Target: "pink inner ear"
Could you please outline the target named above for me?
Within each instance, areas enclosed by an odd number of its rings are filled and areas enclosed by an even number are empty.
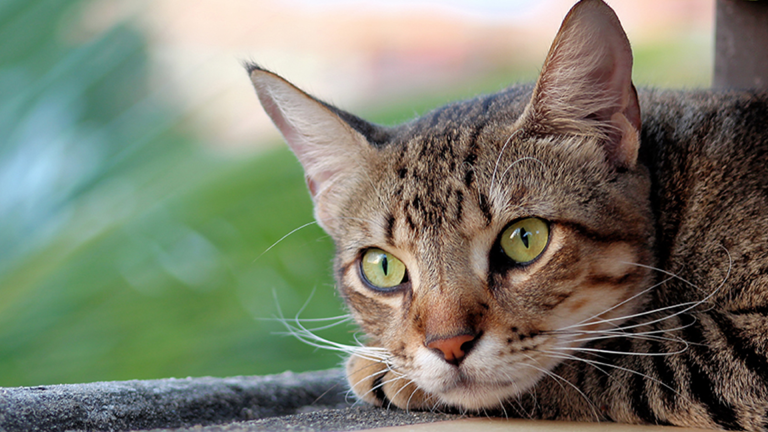
[[[262,106],[273,122],[280,131],[291,149],[306,169],[308,163],[311,164],[308,148],[300,134],[297,130],[286,118],[281,110],[272,94],[269,86],[261,86],[257,85],[257,93]]]
[[[267,71],[258,70],[253,72],[251,77],[256,89],[262,106],[280,131],[291,149],[297,157],[304,168],[307,185],[314,200],[322,190],[327,181],[339,173],[350,168],[350,155],[362,151],[358,145],[358,138],[351,129],[334,113],[317,101],[280,77]]]
[[[600,0],[583,0],[573,7],[566,17],[547,57],[532,100],[530,109],[539,129],[548,133],[570,133],[580,135],[600,134],[604,137],[603,146],[608,160],[615,165],[630,167],[635,164],[641,120],[636,93],[631,81],[632,57],[631,48],[617,17],[610,8]]]

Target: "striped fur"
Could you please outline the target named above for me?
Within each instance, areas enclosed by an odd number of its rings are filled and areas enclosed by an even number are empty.
[[[634,89],[629,78],[632,60],[628,42],[613,12],[601,0],[583,0],[567,16],[535,86],[515,86],[494,94],[447,105],[405,124],[389,128],[373,125],[307,95],[272,73],[252,64],[249,69],[260,99],[305,168],[318,220],[336,242],[335,272],[340,293],[367,336],[365,347],[331,347],[349,352],[347,371],[352,390],[362,400],[385,407],[466,411],[518,417],[675,425],[727,429],[768,430],[768,161],[768,95],[761,93],[672,92]],[[535,216],[549,223],[550,241],[541,256],[527,265],[511,265],[499,248],[499,235],[512,221]],[[360,256],[374,246],[397,256],[408,267],[408,280],[392,290],[372,290],[361,275]],[[451,360],[431,343],[460,337],[462,358]]]

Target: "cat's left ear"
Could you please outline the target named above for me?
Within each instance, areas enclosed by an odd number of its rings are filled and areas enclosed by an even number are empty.
[[[315,206],[315,216],[319,224],[328,231],[333,231],[334,222],[340,215],[336,205],[340,200],[335,196],[344,190],[343,184],[364,174],[365,165],[375,151],[373,145],[386,141],[386,130],[363,120],[316,99],[296,87],[281,77],[250,63],[247,67],[262,106],[280,131],[304,168],[306,181]]]
[[[582,0],[572,8],[566,17],[550,49],[533,93],[532,99],[516,126],[538,134],[571,134],[583,136],[598,136],[609,163],[617,167],[630,168],[635,165],[639,146],[639,133],[641,126],[640,111],[636,91],[631,81],[632,55],[628,39],[617,17],[611,8],[601,0]]]

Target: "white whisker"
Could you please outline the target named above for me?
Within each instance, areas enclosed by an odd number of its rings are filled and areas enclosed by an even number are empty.
[[[505,408],[504,409],[504,404],[500,396],[497,396],[497,399],[499,403],[499,406],[503,413],[505,418],[508,419],[509,417]]]
[[[261,257],[267,253],[277,245],[290,236],[296,232],[305,228],[312,225],[317,224],[317,221],[311,221],[294,229],[280,238],[280,239],[275,242],[265,250],[257,257],[252,261],[254,262],[258,261]]]
[[[564,351],[586,352],[616,355],[639,356],[646,356],[650,357],[657,356],[668,356],[682,353],[687,349],[687,345],[684,349],[673,352],[655,353],[640,352],[626,351],[619,351],[600,349],[595,348],[575,347],[553,347],[552,349]]]
[[[523,157],[516,160],[509,165],[505,170],[500,177],[500,181],[508,174],[509,170],[515,166],[519,163],[524,161],[529,160],[537,162],[544,168],[546,169],[546,165],[540,160],[538,158],[527,156],[529,157]]]
[[[304,326],[301,319],[297,318],[306,305],[306,302],[295,318],[290,320],[283,317],[279,304],[277,304],[277,308],[279,316],[275,319],[286,327],[287,333],[305,343],[316,348],[345,353],[345,354],[354,355],[373,361],[382,361],[386,362],[391,355],[387,349],[376,347],[368,347],[361,344],[357,346],[348,345],[335,342],[323,338]]]
[[[366,376],[361,378],[354,383],[347,392],[346,397],[350,397],[350,395],[354,393],[354,388],[358,386],[361,382],[378,376],[389,372],[391,371],[387,368],[378,370]],[[366,369],[380,366],[381,363],[371,363],[364,368]],[[364,396],[374,390],[372,389],[363,395]],[[359,398],[357,398],[357,401],[362,401],[362,396]],[[359,368],[355,371],[358,372],[362,370],[362,368]]]
[[[255,258],[252,262],[253,264],[257,261],[280,243],[295,233],[303,229],[312,225],[318,224],[318,221],[312,221],[304,224],[292,230],[286,234],[276,241]],[[328,218],[328,220],[334,220],[338,219],[349,220],[356,220],[371,223],[372,225],[373,221],[368,219],[349,217],[341,217],[336,217]]]
[[[625,338],[650,341],[681,343],[687,346],[688,344],[684,339],[677,337],[668,337],[635,333],[627,333],[621,332],[615,333],[609,332],[604,335],[578,339],[574,339],[570,342],[582,342],[580,343],[602,340],[612,339],[621,337]],[[686,327],[679,327],[672,329],[659,330],[652,332],[647,333],[665,333],[669,331],[674,331],[683,329]]]
[[[635,314],[604,320],[595,321],[588,324],[605,322],[622,321],[658,313],[679,308],[683,309],[662,317],[648,321],[611,328],[612,332],[624,331],[650,325],[659,323],[684,314],[709,301],[724,285],[729,278],[732,265],[732,259],[728,250],[723,247],[727,255],[729,262],[727,271],[725,276],[719,285],[714,290],[701,300],[682,303],[640,312]],[[694,287],[698,290],[700,289],[685,279],[664,270],[649,266],[633,263],[625,263],[659,271],[671,277],[682,281]],[[583,334],[590,334],[605,335],[609,332],[605,330],[580,330],[579,332]],[[581,327],[587,325],[586,323],[582,322],[553,331],[553,333],[558,333],[568,329]],[[692,324],[689,324],[682,327],[665,330],[659,330],[660,333],[664,333],[685,328]],[[646,332],[641,332],[641,334],[653,334]],[[626,336],[630,336],[629,332]]]
[[[702,303],[701,301],[699,302],[688,302],[670,306],[655,309],[609,320],[605,321],[626,320],[643,316],[650,315],[680,307],[686,307],[682,310],[669,315],[665,315],[660,318],[651,321],[632,324],[612,328],[611,331],[620,331],[645,326],[658,323],[680,315],[684,314]],[[585,334],[594,333],[601,333],[606,332],[603,330],[580,330],[580,332]]]
[[[406,402],[406,411],[408,411],[410,406],[411,401],[414,395],[419,391],[419,387],[416,385],[414,385],[414,389],[409,396]],[[415,380],[411,379],[407,385],[405,386],[415,383]]]
[[[625,319],[622,317],[611,319],[602,319],[598,321],[589,321],[598,317],[619,307],[651,291],[661,285],[672,279],[673,278],[668,278],[658,283],[619,303],[599,313],[592,316],[572,325],[558,329],[561,330],[565,330],[585,325],[591,325],[595,323],[606,323],[611,321]]]
[[[638,375],[653,381],[671,390],[677,394],[679,394],[679,392],[665,383],[651,376],[638,371],[608,363],[587,359],[573,355],[546,351],[540,351],[554,358],[558,358],[566,360],[571,360],[583,362],[592,365],[592,366],[597,365],[608,367],[627,372],[633,374]]]
[[[503,155],[506,148],[511,141],[520,131],[519,128],[509,136],[502,147],[497,158],[491,178],[491,183],[488,192],[488,196],[491,197],[493,196],[492,192],[493,192],[494,185],[497,171],[499,166],[500,161]]]
[[[536,366],[531,364],[526,363],[522,363],[523,366],[527,366],[533,368],[554,379],[557,384],[562,388],[564,388],[559,381],[561,381],[567,384],[580,394],[590,407],[597,422],[600,418],[597,412],[597,410],[593,403],[586,394],[575,385],[566,379],[551,371]]]
[[[389,401],[389,405],[388,403],[387,409],[389,409],[393,402],[393,401],[402,391],[406,389],[408,385],[412,384],[414,381],[413,379],[409,379],[407,383],[400,388],[395,394],[390,397],[388,397]],[[412,397],[415,392],[415,389],[414,391],[409,398],[407,403],[406,404],[405,410],[408,411],[408,409],[410,401],[410,397]],[[398,378],[399,379],[405,379],[404,375]]]

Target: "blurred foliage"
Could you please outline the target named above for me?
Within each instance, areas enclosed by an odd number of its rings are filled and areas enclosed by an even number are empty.
[[[78,2],[13,0],[0,3],[0,34],[7,43],[0,45],[0,225],[0,386],[9,386],[182,376],[256,374],[334,367],[340,361],[335,354],[321,352],[308,356],[312,349],[293,338],[274,334],[284,329],[278,322],[256,319],[274,316],[279,306],[291,313],[298,312],[316,287],[317,291],[302,316],[326,317],[341,314],[330,276],[331,242],[315,224],[305,227],[264,253],[286,233],[311,221],[311,206],[299,165],[287,149],[249,158],[224,157],[202,147],[176,125],[182,119],[161,104],[161,95],[148,92],[146,47],[143,37],[125,25],[116,27],[86,43],[71,45],[61,40],[63,21],[77,13]],[[349,327],[329,333],[336,340],[350,340]]]
[[[655,44],[639,44],[633,45],[633,81],[638,87],[655,86],[690,89],[710,87],[714,68],[713,47],[712,35],[693,31],[681,36]]]
[[[282,324],[269,319],[281,310],[307,318],[333,317],[343,313],[331,276],[332,242],[312,221],[311,206],[299,164],[285,147],[250,157],[225,156],[208,149],[181,127],[182,115],[162,103],[164,95],[149,90],[147,47],[143,35],[121,24],[85,42],[67,42],[66,29],[78,15],[82,1],[60,0],[0,0],[0,157],[0,386],[32,385],[185,376],[259,374],[327,368],[340,363],[337,354],[315,349],[282,334]],[[501,71],[437,94],[415,95],[384,110],[364,114],[386,124],[400,121],[450,100],[502,88],[506,83],[533,78],[536,68]],[[710,67],[686,68],[698,76],[674,75],[681,67],[658,65],[670,59],[689,61],[690,43],[677,46],[636,49],[641,80],[669,84],[707,85]],[[321,333],[338,343],[352,341],[354,328],[342,325]]]

